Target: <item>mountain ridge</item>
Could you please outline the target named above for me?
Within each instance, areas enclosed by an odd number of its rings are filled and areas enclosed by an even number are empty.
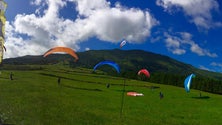
[[[49,55],[49,56],[45,58],[41,55],[34,55],[36,56],[28,55],[24,56],[15,58],[4,59],[2,64],[24,65],[40,64],[41,65],[55,64],[61,62],[66,63],[64,62],[69,63],[73,66],[77,66],[89,68],[93,68],[98,62],[106,60],[110,60],[114,61],[118,64],[119,64],[121,68],[121,72],[125,72],[130,71],[135,72],[142,68],[146,68],[147,69],[151,72],[162,72],[174,74],[187,75],[191,73],[195,73],[198,75],[205,76],[218,79],[218,80],[222,80],[222,74],[220,73],[205,70],[199,69],[193,66],[164,55],[158,54],[155,53],[142,50],[127,50],[113,49],[111,50],[92,50],[81,52],[77,52],[79,58],[78,62],[75,63],[72,58],[72,57],[66,54],[57,54]]]
[[[184,79],[193,72],[196,76],[192,81],[191,89],[197,89],[203,91],[219,94],[222,94],[222,74],[220,73],[203,70],[195,67],[189,64],[184,63],[167,56],[145,51],[141,50],[126,50],[115,49],[111,50],[91,50],[83,52],[77,52],[78,57],[79,55],[79,60],[76,62],[74,58],[67,54],[53,54],[43,58],[43,55],[38,55],[34,56],[30,55],[14,58],[4,59],[2,64],[0,67],[1,70],[44,70],[44,66],[46,65],[63,66],[67,66],[71,68],[80,67],[85,68],[92,69],[92,73],[96,73],[103,74],[105,73],[114,76],[121,77],[129,79],[134,79],[141,80],[154,83],[165,84],[181,87],[184,87]],[[97,69],[104,72],[93,72],[93,67],[98,63],[106,60],[110,60],[115,62],[119,65],[120,69],[119,75],[112,67],[108,66],[102,66]],[[149,78],[138,76],[137,73],[141,68],[146,68],[151,74]]]

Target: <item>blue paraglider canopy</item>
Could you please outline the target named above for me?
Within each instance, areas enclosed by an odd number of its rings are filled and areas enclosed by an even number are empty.
[[[184,85],[186,92],[189,92],[190,91],[191,81],[192,83],[192,78],[196,77],[195,76],[195,74],[190,74],[189,77],[188,75],[184,81]]]
[[[113,67],[114,69],[115,67],[115,70],[119,73],[120,73],[120,69],[117,63],[116,63],[112,61],[104,61],[100,62],[94,66],[93,72],[94,71],[99,67],[103,65],[109,65]]]

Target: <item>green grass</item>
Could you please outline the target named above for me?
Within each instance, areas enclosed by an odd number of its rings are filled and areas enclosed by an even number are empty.
[[[80,68],[73,69],[51,66],[42,67],[42,70],[22,71],[14,71],[2,70],[0,76],[0,117],[4,123],[10,123],[18,125],[100,125],[170,125],[218,125],[222,124],[222,96],[205,92],[201,92],[203,98],[198,98],[200,91],[194,90],[187,94],[183,88],[171,86],[126,79],[126,91],[135,91],[143,93],[144,97],[130,97],[125,95],[122,113],[122,116],[120,117],[121,110],[120,109],[121,105],[122,93],[124,78],[113,77],[99,74],[91,74],[92,70]],[[9,76],[10,72],[13,72],[14,76],[14,80],[10,81]],[[164,98],[160,100],[159,95],[160,90],[164,94]],[[57,85],[57,78],[61,76],[61,85]],[[105,88],[107,83],[111,84],[109,89]],[[160,88],[151,89],[150,86],[156,86]]]

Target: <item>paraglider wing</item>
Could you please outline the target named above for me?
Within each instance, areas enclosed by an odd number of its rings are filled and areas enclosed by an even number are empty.
[[[4,1],[5,0],[0,0],[0,63],[2,63],[4,51],[4,47],[5,37],[4,38],[5,34],[5,24],[6,20],[5,16],[5,12],[7,5]]]
[[[94,70],[93,68],[94,71],[99,67],[103,65],[109,65],[115,68],[115,70],[119,73],[120,73],[120,69],[117,63],[116,63],[112,61],[103,61],[101,62],[100,62],[94,66]]]
[[[192,80],[193,77],[194,79],[195,75],[196,74],[192,74],[187,77],[186,78],[184,81],[184,85],[186,92],[189,92],[190,91],[190,87]]]
[[[122,42],[120,44],[120,48],[121,48],[126,44],[126,40],[122,40]]]
[[[127,96],[144,96],[144,94],[143,93],[131,92],[127,92]]]
[[[143,69],[139,70],[140,71],[136,74],[140,75],[143,74],[147,77],[149,78],[150,76],[150,74],[147,69]]]
[[[55,53],[56,52],[64,52],[70,55],[75,58],[76,61],[79,59],[77,55],[73,49],[66,47],[56,47],[52,48],[46,52],[43,56],[46,57],[51,54]]]

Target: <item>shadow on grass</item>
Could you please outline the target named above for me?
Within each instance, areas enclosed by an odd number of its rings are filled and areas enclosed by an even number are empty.
[[[97,82],[88,81],[84,80],[80,80],[72,78],[69,78],[57,75],[50,74],[44,73],[40,73],[41,75],[53,77],[57,78],[61,77],[59,78],[64,79],[75,81],[81,82],[92,83],[102,84],[103,83]]]
[[[197,97],[193,97],[191,98],[198,99],[209,99],[211,97],[207,96],[199,96]]]
[[[96,81],[98,82],[84,80],[80,80],[78,79],[65,77],[57,75],[44,73],[40,73],[41,75],[53,77],[58,78],[70,80],[74,81],[83,82],[90,84],[98,84],[102,85],[107,86],[107,81],[106,83],[104,82],[100,82]],[[156,86],[140,85],[133,85],[125,84],[125,86],[132,86],[139,87],[148,88],[152,90],[160,88],[161,87]],[[82,88],[76,87],[65,85],[60,84],[63,86],[69,88],[82,90],[95,91],[103,91],[99,89],[94,89]],[[114,84],[116,83],[110,83],[111,86],[124,86],[124,84],[118,83]],[[118,92],[123,92],[123,90],[115,90]]]
[[[0,125],[13,125],[15,124],[10,124],[2,122],[5,120],[0,119]]]
[[[5,79],[9,80],[11,78],[5,77],[0,77],[0,79]],[[1,125],[1,124],[0,123],[0,125]]]
[[[91,84],[97,84],[104,85],[104,86],[108,83],[106,82],[97,82],[99,81],[96,82],[92,81],[82,80],[71,78],[69,78],[57,75],[44,73],[40,73],[41,75],[53,77],[58,78],[60,77],[61,79],[65,79],[74,81],[83,82]],[[155,86],[141,85],[132,85],[126,84],[125,86],[129,86],[142,87],[146,88],[155,89],[159,88],[161,87]],[[112,85],[115,86],[124,86],[124,85],[125,84],[117,83],[110,83],[111,87]]]
[[[146,85],[143,86],[139,85],[141,86],[137,85],[124,85],[127,86],[132,86],[141,87],[148,88],[152,90],[157,89],[161,88],[157,86],[144,86]],[[125,91],[123,92],[135,91],[133,90],[126,90],[128,89],[124,90],[120,89],[122,90],[116,90],[114,91],[122,92]],[[122,84],[122,86],[123,86],[123,85]]]
[[[95,72],[91,71],[92,72],[88,72],[74,71],[69,71],[61,69],[60,70],[62,71],[54,71],[58,73],[72,74],[73,76],[73,73],[84,76],[96,77],[97,78],[105,78],[110,79],[121,80],[124,78],[112,76],[111,77],[109,76],[105,76],[101,74],[99,74]],[[98,76],[93,75],[93,74],[97,74]],[[50,70],[45,70],[48,71],[52,71]],[[87,75],[90,74],[92,75]]]
[[[64,87],[72,89],[84,90],[89,91],[103,91],[99,89],[93,89],[83,88],[71,86],[67,85],[63,85],[61,84],[62,87]]]

